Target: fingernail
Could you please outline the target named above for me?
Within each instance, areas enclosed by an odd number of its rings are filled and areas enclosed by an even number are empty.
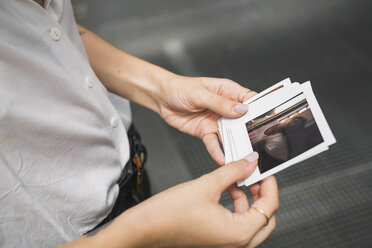
[[[253,152],[251,153],[245,157],[243,158],[250,163],[252,163],[256,161],[257,159],[258,161],[259,155],[257,152]]]
[[[245,114],[248,110],[248,106],[243,104],[238,104],[234,106],[234,111],[240,114]]]

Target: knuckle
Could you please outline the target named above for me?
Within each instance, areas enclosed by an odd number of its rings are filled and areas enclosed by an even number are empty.
[[[228,163],[231,164],[232,166],[239,167],[243,167],[248,165],[249,164],[248,161],[244,160],[246,159],[243,159],[235,161]]]
[[[231,84],[231,83],[235,84],[237,83],[232,80],[227,78],[222,78],[220,79],[226,83]]]
[[[244,173],[247,166],[244,162],[238,161],[236,161],[232,163],[227,165],[228,167],[229,165],[229,170],[232,172],[230,173],[234,175],[236,174],[240,174]]]

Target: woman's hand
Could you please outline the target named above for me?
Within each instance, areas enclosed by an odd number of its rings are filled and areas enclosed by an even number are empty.
[[[83,33],[82,40],[86,49],[90,63],[96,74],[108,90],[114,93],[144,106],[160,114],[163,119],[174,127],[184,132],[201,138],[213,159],[221,166],[224,162],[224,156],[220,148],[217,136],[217,120],[222,116],[233,118],[242,116],[248,109],[241,102],[253,96],[255,92],[251,91],[228,79],[197,77],[193,78],[176,75],[162,68],[128,54],[116,48],[85,28],[78,26],[79,30]]]
[[[158,102],[159,114],[167,123],[185,133],[201,138],[212,158],[221,166],[224,162],[224,156],[219,144],[217,134],[218,127],[217,120],[223,116],[225,117],[236,118],[241,116],[247,112],[248,107],[240,103],[257,94],[253,91],[251,91],[230,80],[226,79],[199,77],[195,78],[179,76],[175,75],[172,79],[162,84],[162,94],[159,98]]]
[[[261,243],[275,227],[275,218],[274,213],[279,206],[277,185],[274,176],[267,178],[250,188],[253,196],[253,205],[262,210],[271,218],[266,227],[266,218],[260,213],[249,206],[246,196],[242,190],[236,187],[235,183],[249,176],[254,170],[257,164],[257,152],[243,160],[231,163],[195,180],[179,185],[161,193],[130,209],[115,219],[113,223],[93,236],[85,236],[70,243],[63,247],[100,247],[205,246],[239,246],[246,245],[253,247]],[[224,161],[224,156],[220,148],[217,136],[217,120],[222,116],[234,118],[242,115],[248,110],[240,103],[256,94],[227,79],[181,77],[121,51],[83,27],[78,28],[85,33],[82,39],[88,55],[89,61],[96,74],[108,90],[157,112],[171,125],[184,132],[201,138],[212,157],[220,166]],[[221,193],[228,188],[234,202],[234,214],[219,204]]]
[[[176,186],[153,197],[133,209],[133,213],[137,211],[138,216],[144,218],[151,234],[145,238],[143,246],[178,247],[203,246],[255,247],[264,241],[276,226],[275,213],[279,206],[277,182],[273,176],[265,179],[251,188],[254,201],[252,206],[262,209],[268,216],[270,220],[267,226],[265,217],[255,209],[249,207],[249,203],[243,191],[239,195],[236,190],[233,196],[234,212],[230,211],[219,204],[221,194],[229,187],[236,187],[237,182],[247,177],[256,169],[258,154],[253,152],[248,158],[239,161],[233,162],[195,180]]]
[[[184,183],[169,189],[128,210],[118,217],[107,227],[90,237],[86,236],[65,246],[68,247],[106,247],[190,247],[195,246],[202,247],[206,246],[217,247],[255,247],[264,241],[276,226],[275,213],[279,206],[277,182],[273,176],[267,178],[250,188],[253,196],[253,203],[251,208],[243,191],[236,190],[233,196],[234,212],[230,211],[219,204],[221,194],[229,187],[236,187],[235,183],[248,176],[254,171],[257,165],[258,154],[254,152],[242,160],[233,162],[195,180]],[[253,206],[264,211],[269,219],[269,223],[265,225],[267,221],[265,216],[254,208]]]

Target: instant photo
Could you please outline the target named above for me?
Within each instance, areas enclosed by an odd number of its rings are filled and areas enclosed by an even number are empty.
[[[323,139],[308,103],[305,98],[296,102],[296,98],[288,102],[281,105],[246,123],[246,128],[254,151],[258,152],[260,157],[258,167],[261,174],[297,156],[322,143]]]
[[[285,79],[244,102],[249,108],[248,112],[243,116],[237,119],[221,118],[218,122],[218,127],[225,154],[225,163],[238,160],[243,158],[255,150],[259,153],[258,165],[254,172],[247,178],[239,182],[238,186],[249,186],[267,177],[318,154],[325,151],[336,141],[312,90],[310,81],[301,84],[296,82],[292,83],[289,79]]]

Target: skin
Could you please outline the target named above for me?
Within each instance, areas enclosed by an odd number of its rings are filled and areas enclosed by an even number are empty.
[[[43,7],[44,5],[44,0],[34,0],[35,2],[39,4],[39,5]]]
[[[220,165],[224,165],[224,155],[220,147],[217,135],[218,126],[216,121],[223,116],[233,118],[241,117],[246,112],[240,113],[234,110],[236,106],[245,107],[240,101],[253,97],[257,92],[251,91],[228,79],[200,77],[188,77],[180,76],[128,54],[113,46],[85,28],[79,26],[79,30],[91,64],[94,71],[108,90],[146,107],[156,112],[170,125],[184,132],[202,139],[208,151],[214,160]]]
[[[229,164],[199,178],[176,186],[165,191],[126,211],[113,221],[113,223],[93,236],[85,236],[61,247],[184,247],[255,247],[264,241],[275,227],[276,223],[274,213],[279,206],[277,186],[275,178],[271,177],[265,179],[250,189],[255,200],[253,205],[265,211],[270,217],[269,225],[265,226],[266,220],[262,215],[248,205],[247,197],[242,195],[233,197],[235,211],[231,212],[222,206],[218,202],[223,191],[236,182],[250,175],[257,165],[257,161],[249,162],[245,160],[241,160]]]
[[[253,198],[253,205],[263,210],[270,218],[269,224],[265,227],[266,219],[262,214],[251,208],[243,191],[236,186],[237,182],[249,176],[257,165],[258,153],[252,153],[248,158],[231,163],[199,178],[176,186],[165,191],[126,211],[114,220],[111,224],[94,235],[81,237],[60,247],[173,247],[198,246],[255,247],[266,239],[275,227],[276,223],[274,214],[279,206],[277,182],[273,176],[266,179],[250,187]],[[85,28],[78,26],[91,66],[106,88],[112,92],[144,106],[156,112],[170,125],[186,133],[201,138],[212,158],[221,166],[224,162],[224,156],[217,137],[217,120],[222,116],[233,118],[241,117],[247,110],[239,103],[257,94],[228,79],[200,77],[195,78],[180,76],[128,54],[111,45]],[[234,212],[229,211],[218,203],[221,195],[224,190],[229,191],[234,203]],[[43,6],[45,1],[34,1]],[[240,106],[240,111],[236,111],[236,106]]]

